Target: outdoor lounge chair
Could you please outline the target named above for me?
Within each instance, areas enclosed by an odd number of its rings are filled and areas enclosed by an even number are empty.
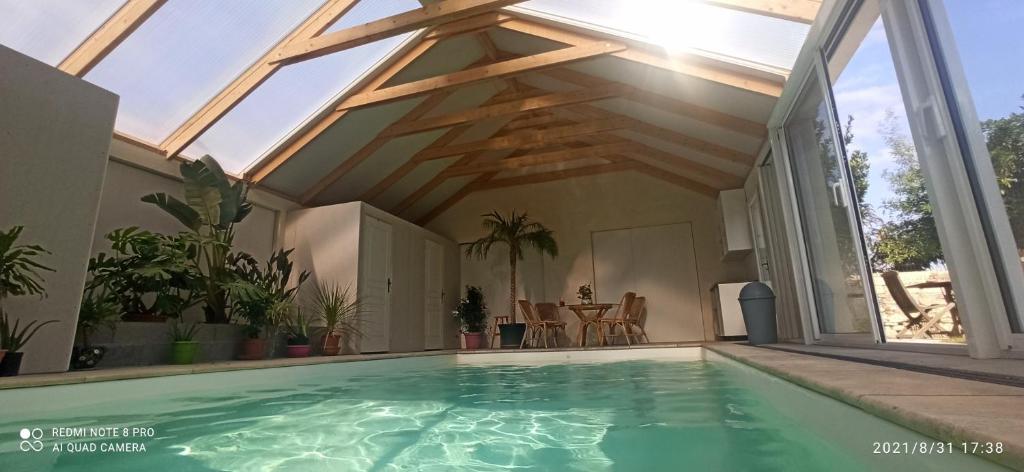
[[[556,335],[555,342],[557,348],[557,335],[556,330],[560,328],[564,330],[565,322],[552,320],[543,320],[537,312],[534,306],[526,300],[517,300],[526,318],[527,329],[519,348],[523,348],[528,340],[533,342],[535,347],[537,344],[537,336],[540,335],[543,339],[545,348],[548,348],[548,330],[551,329],[552,333]]]
[[[609,329],[608,337],[624,336],[628,345],[631,345],[630,337],[636,337],[636,341],[650,342],[641,323],[641,319],[646,303],[646,297],[637,297],[632,300],[623,316],[600,320],[603,334],[606,325]],[[621,334],[616,334],[615,327],[621,327]],[[640,332],[635,332],[634,328]]]
[[[906,317],[907,321],[903,328],[897,333],[896,337],[901,338],[909,334],[911,339],[918,339],[925,336],[932,337],[932,331],[936,330],[940,333],[950,334],[939,329],[938,324],[947,312],[952,316],[951,312],[957,305],[952,301],[942,304],[923,306],[911,295],[901,280],[897,271],[887,271],[880,274],[887,288],[897,305]]]

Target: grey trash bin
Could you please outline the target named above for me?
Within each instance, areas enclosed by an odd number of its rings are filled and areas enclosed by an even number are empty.
[[[738,297],[748,335],[748,341],[753,345],[777,343],[777,326],[775,308],[775,295],[769,286],[760,282],[752,282],[742,288]]]

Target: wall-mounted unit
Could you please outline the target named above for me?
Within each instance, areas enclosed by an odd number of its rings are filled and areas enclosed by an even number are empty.
[[[457,347],[457,328],[447,314],[453,310],[459,294],[459,251],[455,243],[406,221],[361,202],[343,204],[290,211],[285,220],[283,248],[294,248],[293,257],[297,271],[308,270],[312,275],[301,296],[319,281],[350,287],[362,304],[362,340],[347,343],[350,350],[357,352],[406,352]]]
[[[734,260],[747,256],[753,248],[753,243],[751,235],[745,193],[742,189],[720,191],[717,201],[717,207],[719,218],[719,243],[722,253],[722,258],[726,260]]]

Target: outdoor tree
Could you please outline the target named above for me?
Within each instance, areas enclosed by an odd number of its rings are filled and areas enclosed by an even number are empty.
[[[1013,113],[1004,118],[982,121],[982,129],[985,134],[995,173],[1009,218],[1011,228],[1018,245],[1018,252],[1024,257],[1024,248],[1020,248],[1020,242],[1024,240],[1024,105],[1019,113]]]

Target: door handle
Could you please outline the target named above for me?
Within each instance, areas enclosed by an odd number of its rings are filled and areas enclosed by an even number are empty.
[[[387,293],[390,293],[390,289],[392,284],[390,277],[388,277],[387,280]]]

